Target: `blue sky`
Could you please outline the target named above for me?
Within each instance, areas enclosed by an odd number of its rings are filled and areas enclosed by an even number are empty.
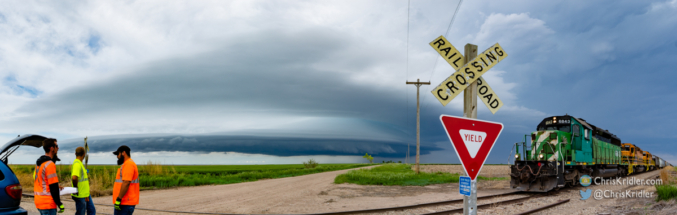
[[[519,141],[547,116],[569,114],[586,120],[672,162],[677,163],[672,107],[677,105],[674,80],[676,76],[673,63],[677,56],[677,1],[464,1],[450,29],[449,24],[459,1],[433,1],[400,1],[233,1],[51,2],[6,1],[0,12],[0,142],[6,142],[20,134],[35,133],[58,138],[61,144],[75,146],[87,135],[103,157],[96,162],[115,162],[105,151],[121,144],[135,145],[141,160],[166,160],[170,163],[210,163],[199,159],[207,154],[226,163],[250,162],[295,163],[314,157],[323,162],[362,162],[363,153],[375,154],[377,159],[396,160],[404,158],[407,144],[415,144],[415,87],[403,83],[419,79],[433,83],[421,88],[422,163],[454,163],[458,161],[439,121],[439,114],[462,115],[462,96],[443,107],[429,91],[454,71],[427,43],[442,34],[459,49],[469,42],[483,50],[497,42],[509,53],[508,57],[483,76],[504,102],[503,108],[493,115],[480,103],[478,118],[503,123],[505,128],[488,159],[489,163],[507,163],[511,144]],[[39,151],[23,148],[12,159],[19,163],[31,163]]]

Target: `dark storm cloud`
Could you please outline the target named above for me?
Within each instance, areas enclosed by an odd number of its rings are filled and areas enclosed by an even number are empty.
[[[118,125],[127,124],[142,128],[145,123],[153,123],[175,117],[184,117],[186,125],[213,117],[221,117],[226,124],[229,116],[236,117],[241,114],[257,118],[257,114],[276,114],[283,116],[353,118],[357,120],[321,120],[299,128],[278,128],[248,136],[238,135],[236,131],[226,135],[210,135],[140,138],[116,138],[102,139],[90,136],[90,148],[95,151],[111,151],[121,144],[126,144],[138,151],[240,152],[282,156],[303,155],[361,155],[368,153],[382,157],[404,156],[407,150],[406,145],[412,131],[402,124],[403,100],[402,96],[355,83],[349,79],[348,71],[363,70],[384,59],[358,55],[340,59],[350,63],[336,68],[317,66],[323,62],[338,60],[334,58],[349,49],[364,48],[362,43],[327,29],[316,28],[297,32],[272,31],[232,38],[236,42],[223,44],[221,48],[194,56],[154,62],[120,77],[72,89],[23,106],[18,112],[33,113],[14,122],[20,124],[31,124],[35,121],[45,122],[37,126],[58,126],[65,122],[91,123],[89,130],[107,126],[108,122]],[[421,149],[423,155],[442,148],[423,143]],[[314,126],[327,128],[321,133],[313,133]],[[283,136],[269,135],[276,132],[289,132]],[[184,126],[174,123],[166,126]],[[357,138],[355,133],[365,133]],[[356,128],[364,124],[366,129]]]
[[[365,56],[356,56],[352,63],[338,68],[317,68],[317,63],[321,61],[332,61],[335,56],[346,50],[363,44],[352,40],[347,35],[339,36],[330,29],[307,29],[302,32],[260,32],[231,39],[238,42],[227,43],[217,50],[189,57],[165,60],[147,65],[143,68],[130,72],[125,76],[72,89],[32,103],[21,108],[19,112],[29,113],[44,120],[63,120],[82,115],[123,112],[127,115],[133,115],[137,112],[152,109],[160,111],[184,111],[189,115],[207,109],[222,109],[226,114],[240,112],[265,112],[296,113],[306,115],[332,116],[359,115],[363,117],[387,121],[394,111],[402,111],[391,107],[401,100],[402,96],[375,90],[370,87],[356,84],[348,80],[349,76],[340,73],[356,69],[363,69],[382,60],[376,58],[358,59]]]
[[[121,136],[93,137],[87,139],[91,152],[112,152],[122,145],[127,145],[132,149],[132,153],[137,152],[159,152],[163,151],[174,152],[174,151],[207,153],[214,152],[233,152],[282,156],[325,155],[363,155],[367,153],[374,156],[390,158],[397,157],[403,157],[407,151],[407,145],[403,143],[373,140],[316,138],[273,137],[257,136],[213,135],[144,135],[140,137],[125,137]],[[75,148],[82,145],[82,140],[62,140],[62,151],[71,151]],[[421,155],[428,154],[433,151],[441,150],[441,148],[432,146],[421,146]]]
[[[223,124],[232,123],[234,128],[255,120],[247,129],[268,125],[260,120],[269,116],[353,118],[357,121],[338,125],[330,120],[308,125],[302,129],[292,126],[284,131],[296,135],[308,128],[332,127],[312,137],[237,134],[205,136],[191,135],[167,137],[162,142],[145,145],[143,138],[99,139],[103,151],[126,141],[142,150],[153,151],[168,145],[183,149],[202,140],[207,150],[240,150],[247,153],[267,153],[285,156],[296,152],[308,154],[343,154],[371,150],[386,157],[404,153],[402,147],[408,143],[415,145],[415,89],[398,78],[404,70],[392,70],[369,81],[357,82],[354,74],[370,73],[385,65],[403,65],[403,59],[386,55],[398,52],[403,56],[405,49],[388,49],[362,37],[327,27],[315,27],[302,30],[266,29],[213,40],[213,51],[156,61],[131,70],[125,75],[47,95],[26,104],[15,113],[18,117],[0,123],[2,127],[18,127],[40,131],[63,127],[84,136],[92,130],[101,130],[108,134],[143,133],[185,131],[193,133],[217,132]],[[673,143],[676,139],[671,120],[677,116],[671,107],[677,105],[673,59],[677,59],[674,37],[677,33],[677,1],[644,1],[554,2],[508,1],[501,2],[465,1],[447,38],[459,49],[466,43],[477,43],[481,50],[498,41],[510,55],[493,70],[505,71],[502,81],[516,86],[503,93],[490,81],[496,92],[507,104],[494,116],[480,105],[480,119],[503,122],[506,127],[489,158],[488,163],[505,163],[511,156],[512,144],[523,140],[546,115],[570,114],[609,130],[626,142],[641,144],[649,151],[675,154]],[[430,49],[428,42],[444,32],[453,7],[428,17],[426,11],[412,10],[411,52],[410,80],[430,78],[432,88],[454,71]],[[442,107],[430,95],[429,88],[422,86],[421,143],[430,162],[455,162],[455,155],[439,121],[439,114],[462,115],[458,103]],[[428,66],[438,59],[437,73],[430,74]],[[381,80],[397,75],[397,85]],[[443,25],[430,27],[429,22],[445,19]],[[365,128],[355,126],[366,120],[374,122]],[[362,130],[366,135],[355,137],[355,130]],[[399,46],[397,39],[384,38]],[[515,96],[512,100],[504,98],[509,94]],[[293,148],[293,153],[279,144]],[[408,103],[402,94],[408,92]]]

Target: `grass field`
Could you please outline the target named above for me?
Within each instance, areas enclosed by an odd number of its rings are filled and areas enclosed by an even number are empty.
[[[362,167],[371,164],[321,164],[314,168],[305,168],[303,164],[275,165],[219,165],[177,166],[161,165],[149,162],[145,165],[138,165],[140,178],[140,182],[142,189],[148,189],[165,188],[181,186],[192,186],[218,184],[227,184],[277,178],[289,177],[331,171]],[[89,165],[90,189],[93,196],[111,195],[114,180],[114,176],[119,166],[105,165]],[[33,188],[33,181],[32,174],[34,170],[34,165],[9,165],[17,175],[23,187],[23,192],[32,192]],[[70,165],[57,165],[57,172],[61,186],[70,186]]]
[[[368,169],[352,170],[344,174],[338,175],[335,179],[335,183],[350,183],[362,185],[390,185],[413,186],[422,186],[434,184],[451,183],[458,183],[460,174],[455,174],[443,172],[428,173],[424,172],[417,174],[411,169],[411,165],[407,164],[386,164],[381,166]],[[491,178],[478,176],[478,180],[506,180],[506,178]]]
[[[677,178],[674,177],[677,175],[677,167],[673,168],[663,168],[660,173],[660,177],[663,182],[663,185],[656,185],[657,201],[664,200],[677,199]]]

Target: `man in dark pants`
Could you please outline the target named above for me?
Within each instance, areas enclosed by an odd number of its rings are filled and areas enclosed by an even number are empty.
[[[114,153],[118,158],[117,164],[121,166],[116,173],[113,191],[114,215],[131,215],[134,211],[135,207],[139,202],[139,190],[140,192],[138,169],[136,164],[131,158],[130,148],[125,145],[121,145]]]
[[[59,197],[61,187],[59,185],[55,162],[61,160],[57,157],[58,147],[56,139],[49,138],[44,140],[43,141],[43,147],[45,154],[38,159],[36,163],[36,168],[34,174],[34,202],[41,215],[56,215],[58,207],[58,213],[63,213],[65,209]]]
[[[96,211],[90,194],[88,172],[85,168],[82,162],[85,156],[85,149],[82,147],[78,147],[75,151],[76,159],[74,160],[71,168],[72,186],[78,188],[78,193],[72,194],[72,198],[76,204],[76,210],[75,215],[85,215],[85,210],[87,215],[95,215]]]

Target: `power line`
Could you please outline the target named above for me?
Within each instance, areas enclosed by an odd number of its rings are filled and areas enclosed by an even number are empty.
[[[408,13],[407,19],[407,36],[406,55],[406,73],[405,80],[408,79],[409,57],[408,53],[409,49],[409,43],[410,13],[410,0],[408,0]],[[405,115],[404,113],[406,125],[408,125],[408,115],[407,117],[408,111],[408,97],[406,91],[406,86],[405,89],[405,96],[406,100],[405,111]],[[407,154],[405,159],[405,163],[408,163],[409,151],[409,142],[407,141],[408,146],[407,150]]]
[[[445,33],[445,37],[448,37],[449,32],[452,25],[455,19],[455,15],[456,16],[461,5],[463,0],[460,0],[450,22],[448,26],[448,28]],[[437,61],[438,63],[439,58],[437,55],[435,58],[435,62],[429,79],[430,81],[436,69]],[[425,101],[426,97],[425,96],[422,100],[422,104]],[[426,105],[426,103],[424,103],[424,108]]]

